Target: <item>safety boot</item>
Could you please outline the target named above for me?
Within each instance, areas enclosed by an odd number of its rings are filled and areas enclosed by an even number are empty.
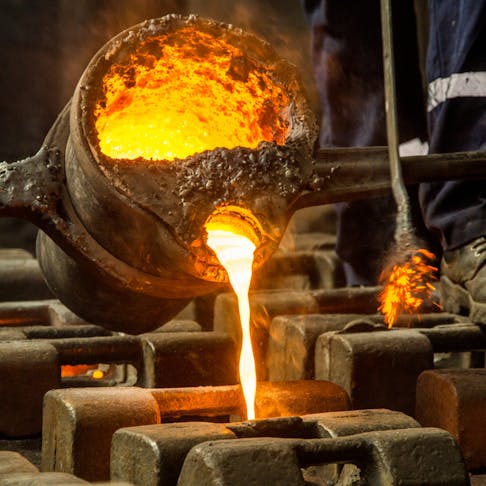
[[[444,310],[452,313],[469,315],[472,322],[486,324],[486,237],[483,236],[457,249],[444,252],[441,264],[441,276],[440,281],[441,303]]]

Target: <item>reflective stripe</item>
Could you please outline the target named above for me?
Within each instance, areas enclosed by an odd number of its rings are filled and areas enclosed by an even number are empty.
[[[486,97],[486,72],[467,72],[463,73],[456,73],[447,78],[439,78],[428,84],[428,111],[432,111],[437,106],[448,99],[459,97]]]
[[[401,157],[406,156],[423,155],[427,155],[429,146],[427,141],[422,142],[422,140],[418,138],[415,138],[403,143],[399,145],[399,154]]]

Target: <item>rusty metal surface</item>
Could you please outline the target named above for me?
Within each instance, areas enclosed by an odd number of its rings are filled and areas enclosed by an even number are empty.
[[[137,383],[147,387],[195,387],[207,385],[234,384],[238,383],[237,354],[233,341],[226,335],[220,333],[195,331],[177,331],[152,333],[139,337],[124,335],[112,335],[103,328],[87,325],[62,326],[59,322],[54,326],[17,326],[0,328],[0,374],[3,378],[0,388],[7,398],[1,402],[0,432],[14,437],[32,436],[41,432],[42,396],[48,390],[69,387],[82,387],[125,386]],[[61,378],[61,365],[97,365],[102,363],[106,366],[132,365],[137,373],[123,367],[123,374],[111,375],[99,380],[92,379],[88,376]],[[29,321],[31,307],[26,309],[23,303],[17,317]],[[36,316],[40,308],[34,306]]]
[[[261,485],[275,484],[284,485],[305,485],[302,469],[314,464],[341,462],[351,462],[357,465],[368,484],[382,484],[397,485],[402,484],[465,485],[469,483],[459,449],[451,436],[446,432],[439,429],[426,428],[371,432],[330,439],[293,439],[261,438],[241,440],[210,441],[193,447],[186,458],[178,480],[178,485],[227,485],[235,486],[248,484]],[[434,455],[428,454],[430,450],[434,450]]]
[[[0,302],[0,328],[4,326],[13,327],[40,325],[49,326],[64,326],[86,324],[86,322],[81,319],[64,306],[57,300],[34,300],[22,301]]]
[[[193,446],[205,441],[236,438],[236,435],[223,424],[219,424],[200,422],[185,422],[178,424],[150,425],[137,427],[123,428],[117,431],[113,436],[111,454],[111,479],[116,480],[132,481],[137,484],[147,486],[168,485],[176,485],[183,463],[188,452]]]
[[[57,353],[56,349],[47,342],[35,342],[17,341],[15,342],[0,342],[0,397],[0,434],[9,437],[28,437],[39,433],[42,426],[42,406],[44,394],[49,390],[60,386],[60,377]]]
[[[254,274],[252,281],[252,289],[257,290],[281,288],[296,289],[329,289],[344,286],[344,279],[342,263],[333,250],[315,250],[278,252],[271,257],[259,271]]]
[[[261,420],[247,422],[220,424],[190,422],[125,428],[118,431],[113,435],[111,462],[111,479],[128,480],[146,486],[154,486],[159,484],[170,485],[176,484],[185,458],[193,446],[203,442],[230,439],[244,440],[250,438],[270,437],[275,438],[302,438],[337,437],[371,431],[404,429],[418,426],[417,422],[401,413],[388,410],[362,410],[364,411],[322,413],[308,416]],[[321,481],[329,478],[341,468],[336,467],[322,472]]]
[[[243,397],[240,385],[232,385],[232,386],[181,388],[154,389],[150,390],[158,405],[162,421],[169,419],[179,419],[183,417],[206,417],[235,416],[242,417],[243,413],[244,405]]]
[[[144,378],[143,386],[150,388],[165,388],[169,387],[235,385],[238,381],[237,349],[234,342],[227,334],[214,332],[161,332],[140,335],[140,339],[143,345],[144,363]]]
[[[309,380],[305,381],[273,382],[258,382],[255,404],[255,410],[256,416],[262,418],[277,417],[281,417],[342,410],[347,410],[351,407],[349,397],[345,390],[338,385],[329,381],[315,380]]]
[[[108,336],[112,333],[99,326],[87,324],[71,325],[60,326],[44,325],[22,326],[0,326],[0,340],[7,340],[9,335],[15,332],[19,336],[18,339],[26,339],[30,340],[39,339],[51,339],[74,338],[84,338],[102,336]]]
[[[158,423],[160,419],[159,410],[156,402],[149,391],[134,387],[116,387],[112,388],[53,390],[46,393],[43,414],[42,461],[42,470],[69,473],[90,481],[109,480],[109,454],[112,434],[121,427]]]
[[[466,322],[452,325],[438,326],[428,329],[418,329],[418,331],[427,336],[433,347],[435,352],[467,351],[472,350],[486,350],[486,331],[484,326]]]
[[[431,344],[425,336],[415,331],[403,329],[398,331],[371,330],[367,332],[329,332],[318,337],[316,344],[315,378],[333,381],[343,387],[349,394],[353,408],[389,408],[413,415],[415,407],[415,394],[416,380],[422,371],[433,368],[433,353]]]
[[[301,379],[314,379],[315,361],[315,344],[318,336],[326,332],[341,330],[347,327],[354,327],[364,321],[384,325],[383,315],[379,314],[310,314],[308,315],[297,315],[275,316],[271,322],[269,330],[269,341],[266,359],[269,380],[273,381]],[[399,316],[396,326],[413,328],[420,327],[419,331],[426,335],[431,342],[435,353],[450,351],[454,352],[474,349],[472,342],[477,343],[482,331],[478,327],[471,328],[466,318],[452,314],[442,313],[407,315]],[[464,326],[451,326],[451,324],[459,324],[464,322]]]
[[[472,470],[486,467],[486,369],[470,369],[430,370],[421,374],[417,382],[417,393],[416,416],[418,421],[424,426],[439,427],[451,433],[459,443],[468,468]]]
[[[127,388],[122,387],[51,390],[45,395],[43,417],[42,470],[67,472],[89,480],[102,480],[108,478],[109,451],[112,436],[118,428],[160,423],[169,420],[191,417],[218,417],[243,416],[243,399],[240,386],[155,389]],[[345,392],[332,383],[311,381],[290,383],[288,387],[281,383],[259,383],[256,401],[262,415],[280,413],[298,415],[306,407],[310,412],[349,409],[349,401]]]
[[[273,318],[279,315],[286,315],[328,313],[357,313],[376,312],[378,287],[364,287],[362,288],[346,288],[323,290],[288,290],[258,291],[250,292],[250,324],[252,328],[252,339],[258,379],[262,381],[269,379],[266,360],[269,338],[269,330]],[[238,344],[240,341],[240,325],[236,297],[230,293],[218,295],[215,301],[214,320],[214,331],[228,333]]]

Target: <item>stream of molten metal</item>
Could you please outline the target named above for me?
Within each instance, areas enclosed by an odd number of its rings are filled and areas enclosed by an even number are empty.
[[[237,296],[242,333],[242,343],[239,364],[239,371],[241,384],[247,407],[247,419],[252,421],[255,417],[256,372],[250,333],[250,310],[248,294],[252,275],[252,269],[255,247],[254,243],[244,235],[238,234],[226,229],[221,229],[215,224],[207,223],[206,228],[208,236],[207,241],[208,246],[213,250],[221,264],[226,270],[231,284]]]
[[[437,268],[429,264],[435,259],[435,255],[426,249],[419,249],[411,253],[404,262],[392,266],[383,272],[379,280],[385,285],[379,297],[380,304],[379,309],[383,314],[385,322],[390,329],[395,324],[400,314],[405,313],[415,313],[419,311],[426,302],[431,300],[435,286],[431,283],[436,279],[435,275]]]

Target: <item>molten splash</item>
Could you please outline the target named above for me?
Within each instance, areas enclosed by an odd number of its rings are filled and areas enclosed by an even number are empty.
[[[140,44],[125,63],[113,65],[103,80],[103,97],[98,101],[95,111],[95,124],[102,153],[114,159],[174,160],[218,147],[233,148],[240,146],[254,148],[262,141],[273,141],[283,145],[288,131],[288,122],[285,115],[290,102],[283,89],[271,79],[271,70],[225,40],[187,27],[175,32],[151,38]]]
[[[436,258],[434,254],[425,249],[419,249],[412,253],[404,263],[392,266],[390,270],[382,273],[380,280],[384,284],[384,288],[379,297],[380,303],[379,310],[383,313],[385,322],[390,329],[396,321],[399,315],[403,313],[414,313],[419,311],[425,302],[430,301],[432,293],[435,289],[432,281],[436,280],[435,273],[437,272],[437,268],[429,264]]]
[[[226,269],[231,284],[237,296],[242,330],[242,345],[239,366],[240,379],[247,407],[247,418],[250,420],[255,418],[255,412],[254,405],[256,389],[256,373],[250,334],[250,311],[248,295],[252,274],[253,254],[255,250],[255,245],[249,238],[226,229],[222,229],[217,223],[209,223],[205,224],[208,235],[207,244],[216,254],[222,266]]]

